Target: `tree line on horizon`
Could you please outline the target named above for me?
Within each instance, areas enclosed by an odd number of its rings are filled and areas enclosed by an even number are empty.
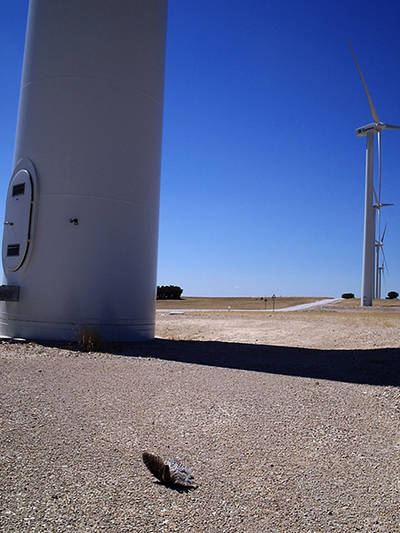
[[[385,299],[395,299],[399,297],[399,293],[395,291],[389,291]],[[354,293],[343,293],[341,296],[342,298],[347,299],[351,299],[355,298],[355,297]]]
[[[181,287],[173,285],[169,285],[169,286],[164,285],[162,286],[157,286],[157,298],[158,300],[163,299],[180,299],[181,296],[183,292],[183,290]]]

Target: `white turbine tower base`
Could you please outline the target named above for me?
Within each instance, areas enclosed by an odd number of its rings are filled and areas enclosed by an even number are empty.
[[[167,10],[167,0],[30,0],[14,159],[14,167],[7,195],[2,254],[6,285],[0,293],[0,331],[2,335],[40,340],[73,341],[94,336],[108,342],[147,340],[154,337],[158,225],[164,79],[164,65]]]

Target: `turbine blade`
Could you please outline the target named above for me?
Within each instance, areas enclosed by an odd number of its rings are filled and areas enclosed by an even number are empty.
[[[389,270],[385,255],[383,248],[382,248],[383,264],[386,269],[388,274],[389,274]]]
[[[389,206],[393,206],[396,204],[392,203],[381,203],[380,206],[383,207]]]
[[[355,62],[362,82],[367,96],[372,116],[375,122],[378,123],[380,122],[375,109],[370,95],[365,81],[363,76],[359,65],[354,52],[350,44],[350,42],[348,39],[348,44],[352,54]]]
[[[385,128],[383,129],[387,129],[400,130],[400,126],[387,124],[384,124]]]
[[[376,206],[379,209],[380,208],[382,204],[380,204],[375,188],[374,186],[373,188],[373,194],[375,198]]]
[[[383,243],[387,227],[387,224],[386,224],[382,235],[381,242]]]

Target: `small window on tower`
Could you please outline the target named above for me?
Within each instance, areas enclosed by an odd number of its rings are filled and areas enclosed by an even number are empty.
[[[22,184],[17,184],[13,186],[12,195],[12,196],[16,196],[24,194],[25,190],[25,183],[20,183]]]
[[[19,256],[20,249],[20,245],[18,244],[11,244],[7,246],[7,256]]]

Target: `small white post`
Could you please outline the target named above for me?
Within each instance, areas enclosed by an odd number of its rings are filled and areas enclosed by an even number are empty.
[[[375,131],[370,131],[367,133],[366,164],[365,193],[364,242],[363,249],[362,293],[361,291],[361,306],[372,306],[373,295],[374,291],[374,274],[375,266],[374,262],[375,248],[375,209],[373,206],[373,187],[374,165],[374,135]]]

